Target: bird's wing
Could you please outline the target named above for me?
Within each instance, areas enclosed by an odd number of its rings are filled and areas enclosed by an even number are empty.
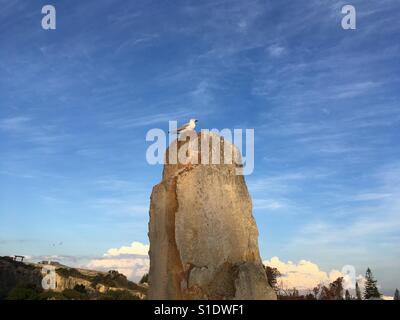
[[[181,126],[181,127],[176,130],[177,133],[178,131],[178,133],[188,128],[189,127],[189,123],[187,123]]]

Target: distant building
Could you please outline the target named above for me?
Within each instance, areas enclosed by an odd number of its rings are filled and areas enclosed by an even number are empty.
[[[14,261],[18,261],[23,262],[23,261],[25,257],[20,255],[15,255],[13,259]]]

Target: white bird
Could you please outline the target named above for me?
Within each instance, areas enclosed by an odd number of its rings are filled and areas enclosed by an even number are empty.
[[[176,130],[175,130],[170,133],[182,133],[188,131],[194,130],[198,121],[197,119],[190,119],[190,121],[182,126]]]

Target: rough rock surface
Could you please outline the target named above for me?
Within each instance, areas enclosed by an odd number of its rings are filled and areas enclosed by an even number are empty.
[[[31,265],[28,265],[22,262],[16,261],[9,257],[0,257],[0,298],[19,283],[29,283],[37,286],[41,286],[42,276],[40,270],[36,268]]]
[[[179,150],[184,147],[191,161],[185,164],[165,164],[162,181],[154,187],[151,197],[149,230],[150,248],[149,299],[277,299],[273,289],[269,286],[259,253],[258,244],[258,230],[252,214],[252,203],[243,176],[235,174],[240,166],[239,152],[235,146],[212,133],[203,136],[199,133],[196,140],[200,146],[200,138],[214,137],[220,140],[220,146],[209,146],[209,158],[218,151],[223,162],[224,150],[228,150],[233,159],[237,159],[238,164],[194,164],[201,163],[201,148],[195,146],[194,142],[174,141],[167,151],[166,159],[172,150]]]

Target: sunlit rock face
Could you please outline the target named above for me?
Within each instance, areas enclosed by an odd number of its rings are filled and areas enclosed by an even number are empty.
[[[153,188],[151,197],[149,231],[150,249],[149,299],[276,299],[276,295],[268,283],[259,254],[258,243],[258,230],[252,214],[252,202],[243,176],[237,174],[240,169],[240,155],[235,146],[212,133],[196,135],[197,141],[186,142],[178,141],[173,142],[167,151],[166,159],[172,150],[179,152],[183,147],[189,160],[184,163],[170,164],[166,160],[162,181]],[[202,164],[206,153],[201,152],[204,147],[199,140],[204,138],[217,138],[220,143],[216,146],[207,146],[210,160],[216,152],[220,153],[221,164]],[[227,157],[234,160],[225,164],[223,159]]]

